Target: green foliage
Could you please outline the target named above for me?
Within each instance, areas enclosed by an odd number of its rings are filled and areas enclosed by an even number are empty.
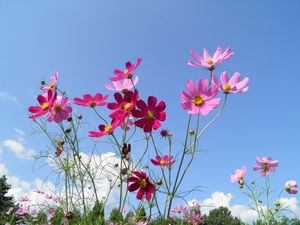
[[[136,214],[136,222],[142,221],[146,221],[147,217],[146,219],[146,214],[145,209],[143,205],[142,205],[137,209]]]
[[[7,196],[7,194],[9,190],[11,187],[12,186],[7,183],[7,179],[5,175],[0,178],[0,214],[4,213],[11,207],[16,207],[14,200],[15,199],[11,196]]]
[[[123,220],[123,218],[122,214],[119,210],[118,208],[114,208],[114,210],[113,208],[110,214],[109,219],[110,222],[114,222],[115,223]]]
[[[204,218],[206,225],[245,225],[239,218],[235,217],[232,216],[231,213],[228,208],[224,207],[219,207],[219,208],[211,210],[209,214],[210,215],[205,215]]]
[[[290,219],[284,216],[280,219],[280,222],[274,220],[269,223],[269,225],[300,225],[300,220],[296,218],[294,218]],[[258,220],[254,222],[253,225],[266,225],[261,221]]]
[[[105,221],[104,208],[104,204],[101,202],[99,202],[97,201],[94,206],[92,210],[89,214],[89,217],[93,224],[100,225],[105,225]]]

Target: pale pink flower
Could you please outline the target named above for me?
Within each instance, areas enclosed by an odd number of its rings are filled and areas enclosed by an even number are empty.
[[[188,110],[189,115],[190,114],[199,114],[206,115],[211,111],[217,107],[220,102],[220,98],[214,98],[218,93],[218,89],[217,85],[213,85],[213,86],[209,88],[208,85],[208,79],[204,79],[200,78],[198,82],[197,87],[191,79],[186,82],[186,86],[188,90],[188,93],[187,93],[183,91],[181,93],[181,98],[182,100],[181,105],[183,109]]]
[[[256,157],[256,162],[258,165],[252,167],[254,171],[261,170],[260,175],[261,176],[265,176],[272,172],[276,172],[275,171],[278,166],[279,162],[278,160],[272,160],[272,158],[270,157],[264,157],[262,158]]]
[[[114,85],[108,84],[105,85],[105,86],[108,90],[122,92],[124,93],[131,90],[134,86],[135,87],[138,82],[139,78],[136,76],[133,81],[133,83],[131,79],[125,79],[121,82],[122,81],[112,81],[112,84]]]
[[[31,200],[27,197],[29,196],[21,196],[19,199],[20,202],[28,202]]]
[[[298,190],[298,186],[295,180],[290,180],[286,182],[285,186],[285,190],[290,194],[297,194]]]
[[[30,214],[30,212],[29,208],[19,208],[16,212],[17,215],[21,216],[25,214]]]
[[[217,49],[212,57],[205,48],[203,52],[203,57],[199,56],[194,50],[191,50],[191,53],[195,60],[195,61],[190,60],[188,61],[188,65],[196,67],[204,67],[212,71],[213,70],[215,69],[216,65],[217,65],[230,58],[233,53],[232,53],[230,48],[227,48],[223,53],[223,49],[219,47],[217,47]]]
[[[102,94],[98,93],[94,96],[93,96],[89,94],[85,94],[83,97],[83,99],[78,98],[74,98],[74,100],[73,100],[75,104],[86,107],[91,107],[93,108],[97,106],[103,106],[107,104],[105,101],[108,99],[108,95],[103,96]]]
[[[240,169],[235,170],[235,174],[231,175],[230,180],[232,181],[230,182],[241,184],[243,184],[243,180],[245,175],[247,171],[247,168],[245,167],[243,167]]]
[[[58,72],[55,72],[53,76],[51,76],[50,81],[50,83],[46,86],[41,89],[45,92],[46,92],[50,89],[52,89],[52,90],[56,88],[57,84],[58,76]]]
[[[212,80],[214,84],[218,85],[221,90],[226,94],[233,93],[243,93],[247,91],[248,91],[248,89],[247,85],[249,81],[249,79],[250,78],[246,77],[241,81],[240,80],[240,73],[237,72],[233,74],[229,81],[227,71],[223,71],[225,72],[222,72],[220,78],[220,83],[214,74],[213,75]]]
[[[52,121],[59,123],[67,119],[72,111],[72,107],[70,106],[70,102],[68,98],[60,96],[58,96],[50,112],[47,113],[47,117],[49,122],[54,122]]]

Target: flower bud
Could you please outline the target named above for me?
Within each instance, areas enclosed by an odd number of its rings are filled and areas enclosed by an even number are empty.
[[[128,144],[128,145],[125,143],[124,142],[122,149],[122,153],[125,155],[127,155],[131,150],[131,144]]]
[[[70,133],[71,131],[71,129],[69,128],[65,130],[66,133]]]
[[[83,117],[82,114],[78,114],[77,117],[80,121]]]
[[[69,122],[71,122],[72,121],[72,117],[68,117],[67,120]]]
[[[72,220],[73,218],[73,214],[70,210],[68,213],[67,211],[66,217],[68,220]]]
[[[189,129],[189,133],[188,131],[189,135],[193,136],[195,133],[195,131],[191,129],[190,131]]]
[[[121,170],[121,174],[124,175],[126,175],[128,171],[128,169],[126,168],[122,168]]]
[[[156,184],[158,185],[162,185],[162,180],[161,179],[157,179]]]

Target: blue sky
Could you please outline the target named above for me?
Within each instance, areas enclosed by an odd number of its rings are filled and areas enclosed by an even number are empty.
[[[205,1],[201,0],[179,1],[140,1],[136,0],[122,1],[113,0],[107,1],[98,0],[76,1],[0,0],[0,60],[1,76],[0,89],[1,117],[0,139],[2,152],[0,158],[0,163],[5,165],[10,174],[31,182],[37,177],[44,178],[44,172],[32,171],[33,161],[17,158],[3,143],[8,140],[18,140],[20,136],[15,128],[23,131],[21,143],[26,149],[43,150],[48,144],[38,135],[32,135],[32,124],[28,117],[27,107],[35,103],[40,79],[47,79],[57,70],[60,75],[60,85],[66,89],[71,98],[80,96],[85,93],[110,93],[104,87],[115,68],[121,68],[127,60],[135,61],[137,57],[143,57],[143,62],[138,71],[140,79],[139,86],[143,99],[152,94],[167,102],[167,122],[162,126],[171,129],[178,147],[183,138],[183,129],[187,120],[186,112],[181,109],[179,94],[185,87],[185,81],[189,79],[197,80],[201,77],[208,77],[208,72],[200,68],[192,68],[187,65],[187,60],[191,58],[189,52],[192,48],[200,54],[205,47],[212,53],[219,44],[224,48],[230,46],[235,53],[233,57],[217,68],[217,75],[225,69],[231,74],[237,71],[250,78],[250,91],[242,95],[231,96],[221,119],[202,137],[201,146],[206,151],[198,155],[184,183],[185,188],[195,185],[205,186],[205,193],[192,195],[191,198],[203,199],[209,197],[215,190],[234,195],[233,203],[247,203],[237,186],[229,182],[229,177],[235,169],[245,165],[249,167],[254,164],[256,156],[271,156],[281,162],[278,170],[271,178],[275,189],[279,190],[287,179],[294,179],[300,182],[299,149],[300,145],[299,132],[300,122],[298,61],[300,57],[300,30],[298,29],[300,20],[300,1],[296,0],[285,1],[273,0],[261,1],[257,0],[251,1]],[[251,171],[249,177],[262,180]],[[96,119],[87,115],[90,122]]]

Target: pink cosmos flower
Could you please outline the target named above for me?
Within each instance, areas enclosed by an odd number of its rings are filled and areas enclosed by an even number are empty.
[[[111,124],[102,125],[104,124],[98,126],[99,132],[95,131],[89,131],[88,135],[89,137],[93,137],[97,138],[101,137],[105,135],[109,135],[113,133],[114,130],[118,127],[118,123],[117,123],[114,121],[113,120]]]
[[[297,181],[291,180],[290,180],[286,182],[285,186],[285,190],[290,194],[297,194],[298,190],[298,186],[296,182]]]
[[[93,98],[93,96],[89,94],[85,94],[83,97],[83,99],[78,98],[74,98],[73,100],[75,104],[86,107],[93,107],[91,108],[98,106],[103,106],[107,104],[105,101],[108,99],[108,95],[104,96],[101,95],[103,94],[97,93]]]
[[[213,73],[212,79],[213,83],[219,86],[220,89],[224,91],[225,94],[234,93],[243,93],[247,91],[248,91],[248,89],[247,85],[249,81],[249,78],[247,77],[240,81],[240,73],[237,72],[233,74],[229,81],[227,71],[223,71],[225,72],[222,72],[220,78],[220,82],[219,82],[214,74]]]
[[[141,64],[142,60],[141,58],[138,58],[136,64],[133,64],[129,61],[125,63],[126,69],[124,71],[118,70],[120,69],[115,69],[114,71],[114,75],[116,75],[116,77],[111,77],[110,80],[113,81],[117,81],[126,79],[130,79],[133,75],[133,74],[138,66]]]
[[[109,84],[106,84],[105,86],[108,90],[121,92],[126,93],[126,92],[131,90],[138,82],[139,78],[136,76],[133,81],[133,84],[131,80],[132,79],[124,79],[123,82],[119,81],[114,81],[112,82],[113,86]]]
[[[53,73],[55,74],[50,78],[50,84],[49,82],[48,86],[43,87],[42,89],[45,93],[46,92],[50,89],[52,90],[56,88],[57,84],[58,76],[58,72]]]
[[[31,119],[35,119],[49,112],[52,108],[55,101],[57,97],[57,95],[56,91],[53,92],[50,88],[46,93],[42,95],[38,95],[37,99],[40,105],[41,106],[30,106],[28,109],[28,111],[34,114],[29,117]]]
[[[148,105],[142,100],[137,100],[136,105],[139,110],[135,109],[132,110],[132,115],[136,118],[141,118],[134,122],[136,126],[144,129],[144,132],[151,132],[153,128],[154,129],[156,130],[160,128],[161,124],[160,125],[160,121],[165,121],[166,119],[166,114],[165,110],[166,106],[164,101],[160,101],[157,105],[157,98],[153,96],[149,96],[148,99]]]
[[[173,160],[173,156],[163,155],[165,156],[161,157],[157,155],[156,158],[157,159],[151,159],[151,161],[154,165],[163,166],[167,166],[171,165],[175,163],[175,160]]]
[[[72,107],[70,106],[70,102],[68,98],[60,96],[58,96],[51,110],[46,115],[48,119],[46,119],[50,122],[54,122],[59,123],[67,119],[72,111]]]
[[[28,202],[31,200],[27,197],[29,196],[21,196],[19,199],[20,202]]]
[[[264,157],[262,158],[256,157],[256,162],[258,165],[252,167],[254,171],[261,170],[260,175],[261,176],[265,176],[272,172],[276,172],[275,171],[278,166],[279,162],[278,160],[272,160],[272,158],[270,157]]]
[[[19,208],[16,212],[17,215],[21,216],[25,214],[30,214],[30,212],[29,208]]]
[[[186,86],[188,90],[188,93],[187,93],[183,91],[181,93],[181,98],[182,100],[181,105],[183,109],[188,110],[189,115],[190,114],[199,114],[206,115],[211,111],[217,107],[220,102],[220,98],[214,98],[218,93],[218,89],[217,85],[213,85],[210,89],[208,86],[208,79],[204,79],[200,78],[196,87],[194,83],[191,79],[186,82]]]
[[[241,184],[243,184],[243,180],[245,175],[247,171],[247,168],[245,167],[243,167],[240,169],[235,170],[235,174],[230,177],[231,182]]]
[[[195,61],[190,60],[188,61],[188,65],[196,67],[204,67],[212,71],[213,70],[215,69],[216,65],[217,65],[230,58],[233,53],[232,53],[230,48],[227,48],[223,53],[223,49],[219,47],[217,47],[217,49],[212,57],[211,56],[206,49],[204,49],[203,54],[203,58],[197,54],[194,50],[191,50],[191,53],[195,60]]]
[[[176,214],[179,213],[177,214],[186,213],[184,212],[188,211],[188,207],[181,205],[177,205],[174,209],[173,208],[171,212],[173,217],[175,213]]]
[[[127,182],[133,182],[128,187],[129,192],[131,192],[135,191],[139,189],[138,194],[137,192],[136,198],[140,200],[142,199],[145,194],[146,196],[146,200],[148,201],[152,200],[151,199],[152,194],[155,192],[155,186],[150,182],[149,178],[145,172],[141,171],[133,171],[132,174],[134,175],[127,178]]]

